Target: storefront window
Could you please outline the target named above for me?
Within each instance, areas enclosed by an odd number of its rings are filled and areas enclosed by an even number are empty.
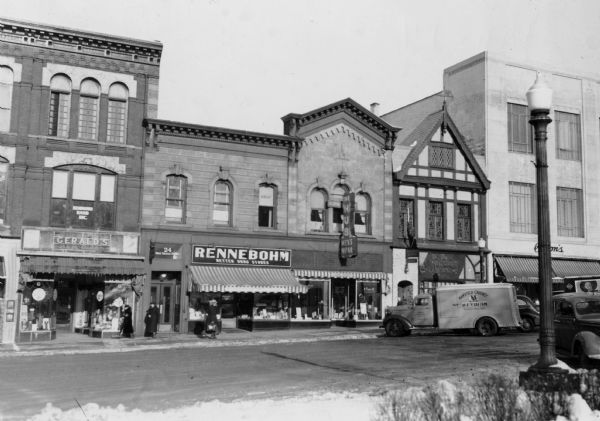
[[[355,280],[335,279],[332,282],[332,314],[331,318],[334,320],[350,320],[354,318],[355,310]]]
[[[213,299],[217,300],[218,307],[222,308],[222,300],[221,293],[195,292],[190,293],[189,311],[188,317],[190,321],[204,321],[208,312],[209,301]]]
[[[358,281],[358,297],[357,316],[358,320],[374,320],[382,318],[381,309],[381,283],[378,281]]]
[[[289,300],[289,294],[277,293],[268,293],[262,294],[258,293],[254,295],[254,303],[252,315],[253,319],[290,319]]]
[[[296,320],[321,320],[330,318],[329,303],[329,281],[324,281],[313,280],[311,281],[300,281],[309,288],[307,294],[293,294],[291,301],[292,318]]]
[[[47,331],[55,329],[55,292],[53,280],[35,280],[32,282],[28,282],[23,291],[20,322],[20,332],[31,331]]]

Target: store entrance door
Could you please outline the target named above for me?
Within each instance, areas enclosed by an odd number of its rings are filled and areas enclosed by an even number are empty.
[[[159,275],[159,280],[153,277],[151,285],[151,300],[159,309],[160,315],[158,327],[159,332],[179,332],[179,319],[181,286],[179,278],[164,273]]]

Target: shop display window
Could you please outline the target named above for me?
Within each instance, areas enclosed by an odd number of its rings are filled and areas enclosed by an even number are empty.
[[[253,319],[263,320],[261,319],[272,320],[289,320],[290,316],[289,303],[290,298],[289,294],[277,293],[258,293],[254,295],[254,303],[252,315]]]
[[[132,300],[132,292],[131,285],[126,283],[109,283],[107,282],[104,287],[104,291],[98,289],[92,299],[97,301],[96,308],[93,314],[91,326],[93,330],[100,331],[119,331],[121,327],[119,323],[122,309],[125,304],[130,304]]]
[[[23,291],[21,308],[20,327],[20,332],[50,331],[55,329],[56,322],[55,317],[56,293],[53,280],[35,280],[27,283]]]
[[[189,312],[188,317],[189,321],[204,321],[206,318],[208,312],[209,302],[212,298],[213,299],[217,300],[217,304],[221,309],[222,298],[220,293],[196,292],[190,293]]]
[[[378,281],[357,281],[357,297],[356,318],[359,320],[376,320],[382,318],[381,305],[382,296],[381,295],[381,283]]]
[[[356,285],[355,280],[337,279],[332,281],[331,291],[332,297],[332,309],[331,320],[349,320],[354,318],[355,312],[355,297]]]
[[[292,294],[291,305],[292,319],[297,320],[321,320],[330,318],[329,303],[329,281],[310,280],[312,281],[301,281],[301,283],[307,286],[308,290],[306,294]]]

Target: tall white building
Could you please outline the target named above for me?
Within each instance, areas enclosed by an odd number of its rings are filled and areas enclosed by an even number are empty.
[[[487,246],[491,253],[488,257],[488,280],[513,282],[519,291],[537,299],[538,292],[535,146],[527,108],[526,93],[539,71],[554,93],[547,143],[552,257],[552,266],[555,290],[569,289],[575,280],[600,279],[600,217],[600,167],[597,162],[600,154],[600,78],[565,73],[558,69],[538,67],[532,64],[515,63],[488,52],[484,52],[444,69],[443,82],[444,91],[438,96],[445,98],[448,112],[483,168],[491,184],[487,196]],[[384,115],[384,120],[401,127],[403,118],[432,102],[430,97]]]

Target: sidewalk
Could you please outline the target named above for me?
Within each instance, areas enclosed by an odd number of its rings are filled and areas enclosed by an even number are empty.
[[[147,338],[143,337],[127,338],[112,337],[108,338],[92,338],[86,335],[73,333],[63,334],[52,341],[12,344],[0,344],[0,358],[15,356],[33,356],[133,352],[143,350],[150,350],[184,348],[201,348],[235,346],[246,346],[270,344],[344,340],[371,339],[383,335],[384,331],[375,327],[361,327],[351,328],[334,326],[330,328],[312,329],[299,329],[264,331],[255,331],[251,332],[239,329],[224,329],[216,340],[199,337],[193,334],[159,334],[157,338]]]

